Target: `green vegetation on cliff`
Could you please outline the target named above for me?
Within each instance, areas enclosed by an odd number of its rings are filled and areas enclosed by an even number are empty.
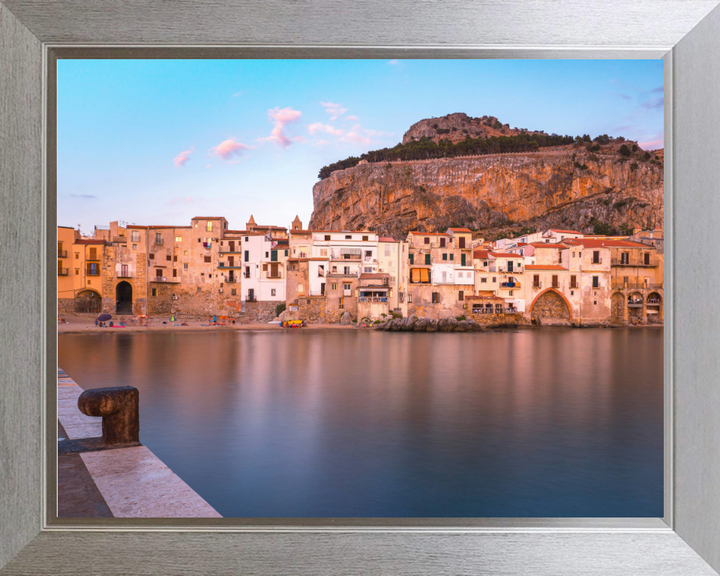
[[[566,145],[575,143],[577,139],[571,136],[551,135],[540,133],[514,135],[484,138],[470,138],[454,143],[448,140],[442,140],[438,143],[426,137],[403,144],[399,144],[392,148],[386,148],[367,152],[358,157],[349,157],[324,167],[319,172],[319,179],[327,178],[332,172],[356,166],[362,160],[373,162],[405,160],[417,160],[474,155],[498,154],[516,152],[531,152],[543,147]]]

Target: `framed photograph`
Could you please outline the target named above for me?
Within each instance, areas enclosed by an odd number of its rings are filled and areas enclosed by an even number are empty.
[[[0,564],[3,574],[179,573],[716,574],[720,566],[720,427],[714,287],[718,275],[700,247],[711,245],[717,204],[720,65],[717,54],[720,12],[716,1],[651,3],[558,6],[551,2],[457,5],[294,6],[267,4],[57,3],[0,1],[0,192],[3,202],[2,392]]]

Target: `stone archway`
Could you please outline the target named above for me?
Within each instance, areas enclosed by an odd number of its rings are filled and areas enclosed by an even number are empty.
[[[84,289],[77,293],[75,300],[75,311],[83,313],[100,313],[102,310],[102,299],[99,293],[91,289]]]
[[[646,311],[648,322],[653,323],[663,323],[663,296],[657,292],[652,292],[647,295],[646,302]]]
[[[542,323],[542,319],[556,319],[569,320],[572,316],[569,304],[563,295],[556,290],[551,288],[542,292],[536,297],[531,306],[531,317],[534,323]]]
[[[620,320],[624,319],[625,303],[625,299],[622,293],[617,292],[611,296],[611,317],[615,320]]]
[[[132,285],[126,281],[120,281],[116,287],[116,314],[132,314]]]
[[[641,321],[643,316],[643,293],[635,291],[630,293],[627,298],[628,316],[629,320],[635,322]]]

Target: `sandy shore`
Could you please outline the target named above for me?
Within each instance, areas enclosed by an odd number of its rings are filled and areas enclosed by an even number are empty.
[[[150,318],[147,326],[140,326],[136,323],[132,325],[130,316],[114,316],[112,320],[114,326],[99,327],[95,325],[96,314],[80,314],[73,313],[60,315],[63,322],[58,323],[58,334],[77,333],[116,333],[139,332],[180,331],[216,331],[239,330],[282,330],[279,324],[269,323],[234,324],[226,320],[224,326],[220,319],[217,325],[212,325],[208,317],[178,318],[175,322],[171,322],[168,317]],[[303,329],[356,329],[355,325],[321,324],[312,324]],[[118,322],[123,322],[126,326],[118,326]]]

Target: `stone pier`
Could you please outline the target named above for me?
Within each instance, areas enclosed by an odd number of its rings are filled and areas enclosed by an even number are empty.
[[[70,454],[58,455],[58,514],[59,518],[76,517],[158,518],[221,518],[220,514],[173,472],[146,447],[136,446]],[[78,408],[78,399],[84,391],[63,371],[58,368],[58,427],[59,437],[71,440],[102,437],[102,418],[83,415]]]

